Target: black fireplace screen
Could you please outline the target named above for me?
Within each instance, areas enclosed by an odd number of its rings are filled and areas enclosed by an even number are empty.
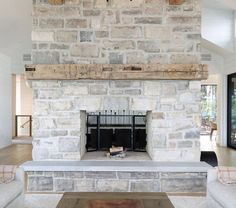
[[[103,112],[93,113],[87,114],[87,141],[86,148],[88,152],[93,151],[108,150],[111,146],[122,147],[128,151],[137,151],[146,152],[146,116],[140,113],[120,111],[105,111]]]

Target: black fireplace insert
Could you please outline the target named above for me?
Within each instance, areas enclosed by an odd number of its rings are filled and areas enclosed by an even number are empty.
[[[91,113],[87,114],[87,139],[86,148],[88,152],[95,151],[101,151],[103,150],[107,151],[110,147],[114,146],[119,147],[123,147],[127,151],[135,151],[146,152],[146,147],[147,143],[146,138],[147,137],[146,132],[146,115],[142,114],[143,113],[120,111],[103,111],[105,112]]]

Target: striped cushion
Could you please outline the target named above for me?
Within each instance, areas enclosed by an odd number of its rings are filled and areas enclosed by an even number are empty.
[[[0,165],[0,184],[3,183],[8,183],[14,180],[15,179],[15,175],[17,166],[9,165]]]
[[[235,184],[236,186],[236,167],[218,167],[218,180],[223,184]]]

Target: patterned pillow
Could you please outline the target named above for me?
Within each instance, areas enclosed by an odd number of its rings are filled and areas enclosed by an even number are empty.
[[[0,165],[0,184],[3,183],[8,183],[14,180],[15,179],[15,175],[17,166],[9,165]]]
[[[218,180],[223,184],[235,184],[236,186],[236,167],[218,167]]]

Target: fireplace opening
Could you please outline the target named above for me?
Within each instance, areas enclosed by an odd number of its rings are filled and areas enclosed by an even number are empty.
[[[145,112],[130,111],[120,110],[119,111],[105,110],[106,111],[89,113],[87,115],[87,121],[86,125],[87,127],[87,131],[86,135],[87,137],[86,148],[87,152],[98,151],[106,151],[113,146],[114,147],[123,147],[124,150],[129,151],[146,152],[146,147],[147,143],[146,136],[147,138],[146,129],[146,116]]]

